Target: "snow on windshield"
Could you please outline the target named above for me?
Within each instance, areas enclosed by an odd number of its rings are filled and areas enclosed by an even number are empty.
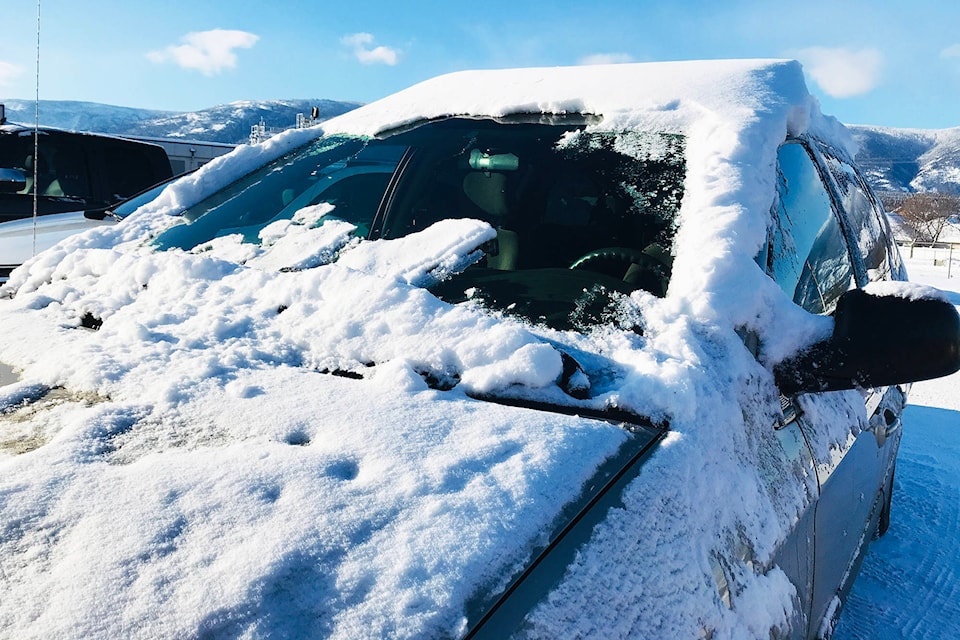
[[[801,313],[752,260],[763,242],[773,194],[775,150],[789,132],[836,139],[838,124],[820,114],[794,62],[723,62],[466,73],[431,81],[325,124],[329,132],[371,135],[420,120],[458,114],[583,113],[603,115],[599,129],[667,131],[686,135],[687,174],[669,293],[663,300],[638,291],[622,303],[642,319],[644,336],[605,325],[585,334],[536,327],[473,305],[444,303],[420,287],[468,264],[494,231],[481,221],[447,221],[405,238],[367,242],[354,239],[346,222],[317,223],[328,210],[310,209],[261,229],[259,246],[221,237],[193,251],[156,251],[146,240],[178,222],[175,213],[322,132],[293,132],[215,160],[118,225],[71,238],[14,271],[1,302],[0,360],[21,370],[21,381],[0,390],[0,582],[0,624],[10,632],[83,637],[232,635],[423,637],[464,633],[467,601],[514,575],[598,465],[618,451],[628,434],[610,423],[473,400],[473,396],[503,392],[547,403],[577,404],[558,387],[566,353],[577,356],[597,386],[583,408],[619,407],[669,424],[671,432],[624,495],[624,506],[600,525],[563,582],[531,619],[531,634],[549,637],[588,635],[600,628],[650,637],[695,637],[708,627],[723,637],[766,634],[790,615],[794,587],[769,559],[774,545],[807,497],[760,437],[771,424],[772,377],[744,348],[736,328],[764,335],[762,360],[775,359],[829,331],[829,322]],[[710,559],[745,546],[753,559],[726,558],[743,587],[733,610],[717,600]],[[615,586],[603,608],[583,601],[582,585],[598,577]],[[817,410],[851,413],[861,398],[852,392]],[[477,92],[489,79],[496,78],[497,91]]]

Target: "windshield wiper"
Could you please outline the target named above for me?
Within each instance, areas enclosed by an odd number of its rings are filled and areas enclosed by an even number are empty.
[[[108,217],[119,221],[123,218],[117,214],[109,207],[104,207],[95,209],[85,210],[83,214],[85,218],[92,220],[103,220]]]

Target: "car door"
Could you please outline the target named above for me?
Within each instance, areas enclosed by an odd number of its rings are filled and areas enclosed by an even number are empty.
[[[812,451],[820,493],[815,515],[814,567],[811,606],[811,633],[816,633],[821,620],[832,616],[855,575],[858,561],[877,521],[876,505],[895,443],[879,443],[866,416],[881,409],[886,390],[862,392],[858,390],[783,397],[783,403]],[[854,232],[819,156],[803,141],[789,140],[778,151],[778,200],[775,206],[767,257],[767,270],[796,304],[812,314],[831,315],[842,292],[865,283],[866,275],[859,247],[848,241]]]
[[[862,263],[863,282],[873,282],[885,280],[907,280],[907,274],[881,203],[871,191],[862,176],[853,165],[822,146],[818,146],[817,151],[828,174],[827,182],[850,227],[848,236],[855,255]],[[889,505],[893,471],[901,433],[900,417],[906,402],[906,385],[865,389],[867,412],[869,417],[868,430],[874,434],[880,476],[877,478],[887,512],[879,533],[884,533],[889,522]]]

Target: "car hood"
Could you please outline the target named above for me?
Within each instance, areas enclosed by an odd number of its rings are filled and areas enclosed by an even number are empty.
[[[55,522],[64,536],[49,548],[52,575],[71,569],[54,583],[34,580],[28,568],[5,564],[3,573],[26,599],[48,602],[107,597],[118,580],[128,582],[118,609],[142,617],[159,607],[169,611],[172,635],[190,634],[213,623],[194,619],[198,603],[189,595],[196,580],[216,585],[219,617],[244,630],[251,611],[272,612],[283,602],[303,603],[290,622],[292,635],[349,635],[352,628],[392,630],[401,635],[448,635],[489,607],[510,577],[518,575],[602,488],[624,456],[644,450],[660,437],[660,428],[624,425],[624,414],[606,411],[612,381],[625,373],[610,360],[584,360],[597,385],[590,400],[575,400],[558,385],[567,351],[517,321],[496,319],[483,310],[443,303],[419,287],[458,265],[492,234],[486,223],[450,220],[415,236],[379,243],[351,242],[346,223],[287,230],[288,245],[268,246],[242,266],[205,253],[161,252],[138,256],[99,248],[94,286],[70,303],[47,305],[38,323],[25,293],[8,302],[8,330],[18,333],[24,348],[4,353],[16,363],[20,378],[0,390],[0,459],[9,473],[2,485],[5,517],[30,520],[22,534],[30,539]],[[312,235],[311,251],[327,246],[327,261],[339,250],[339,261],[305,271],[276,271],[274,251],[291,260],[290,246],[305,246],[298,234]],[[97,559],[70,557],[69,547],[95,548],[107,533],[103,527],[119,513],[124,524]],[[91,621],[66,617],[62,628],[81,629]],[[28,485],[6,483],[24,473],[32,478]],[[64,496],[85,494],[82,507]]]
[[[635,436],[615,424],[476,401],[463,397],[427,399],[390,389],[385,380],[372,395],[367,382],[283,367],[255,379],[240,375],[225,389],[207,389],[162,418],[131,402],[118,402],[87,392],[60,392],[35,385],[6,387],[3,394],[4,520],[23,522],[18,539],[24,544],[54,525],[61,537],[47,548],[51,581],[3,559],[5,582],[17,587],[15,599],[39,615],[45,628],[97,635],[93,620],[68,615],[54,621],[51,608],[72,602],[84,608],[106,598],[123,610],[123,619],[145,622],[164,609],[164,633],[189,635],[226,627],[241,634],[282,610],[285,618],[270,621],[271,629],[299,637],[350,636],[359,628],[404,637],[450,635],[462,627],[468,601],[474,603],[473,617],[490,605],[508,577],[518,574],[585,501],[584,487],[607,457],[615,456]],[[123,624],[119,615],[95,622],[115,631]],[[10,476],[32,475],[29,486],[10,484]],[[281,420],[269,398],[286,397]],[[96,555],[69,553],[71,549],[100,548]],[[201,603],[211,597],[218,603],[213,610]],[[82,505],[69,496],[84,495]]]
[[[36,254],[45,250],[62,240],[81,231],[102,225],[115,224],[115,219],[94,220],[86,218],[83,211],[47,214],[33,218],[28,218],[0,223],[0,265],[18,266]]]

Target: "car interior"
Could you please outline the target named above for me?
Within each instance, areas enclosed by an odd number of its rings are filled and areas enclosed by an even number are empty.
[[[481,261],[458,276],[431,289],[452,303],[478,294],[487,304],[555,327],[571,326],[570,313],[584,306],[583,291],[606,300],[596,289],[626,294],[640,288],[660,297],[665,294],[672,264],[670,252],[683,183],[682,138],[663,134],[587,133],[582,128],[541,125],[499,125],[489,122],[457,121],[429,125],[446,133],[441,137],[417,130],[411,132],[409,162],[402,168],[395,191],[374,222],[372,237],[395,238],[421,230],[444,218],[471,218],[485,220],[498,231],[496,239],[484,245]]]

